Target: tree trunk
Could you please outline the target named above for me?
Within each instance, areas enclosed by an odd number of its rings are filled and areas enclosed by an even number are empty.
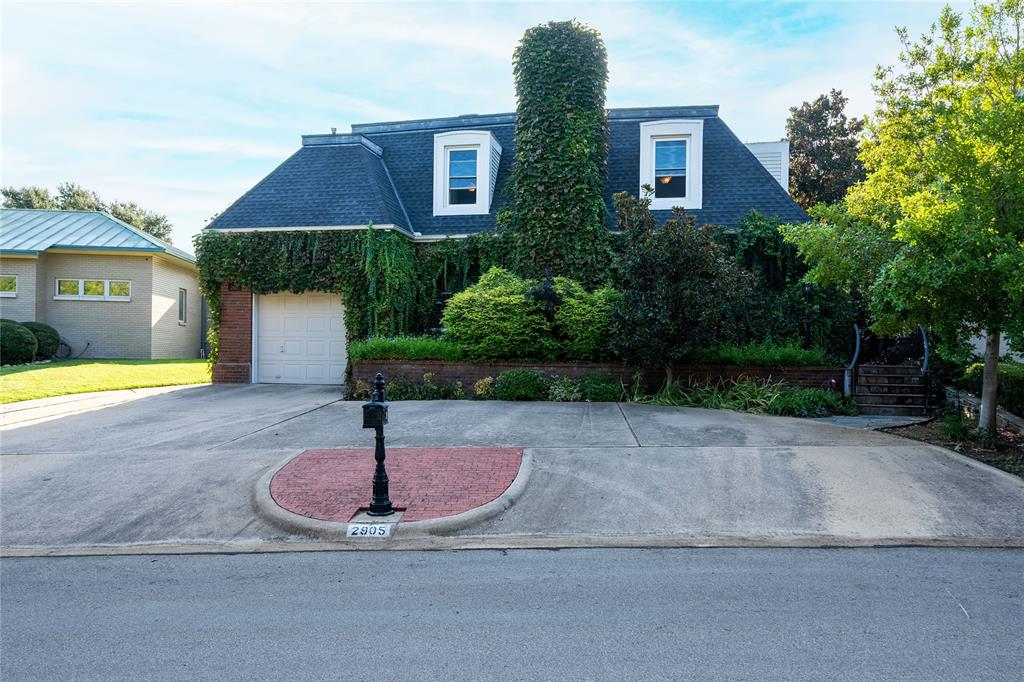
[[[1000,330],[989,330],[986,337],[982,391],[979,423],[978,430],[994,435],[996,430],[997,393],[998,385],[998,365],[1000,341]]]
[[[664,366],[666,373],[666,377],[665,390],[671,387],[673,383],[674,379],[673,374],[673,369],[671,364],[665,364]]]

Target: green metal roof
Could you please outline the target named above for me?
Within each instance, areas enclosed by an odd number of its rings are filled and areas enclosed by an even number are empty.
[[[196,262],[195,257],[105,213],[94,211],[72,211],[2,208],[0,212],[0,254],[29,254],[34,255],[52,248],[92,250],[108,250],[114,252],[138,251],[164,253],[192,264]]]

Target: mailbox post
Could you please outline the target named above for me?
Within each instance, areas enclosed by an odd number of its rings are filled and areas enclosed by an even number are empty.
[[[386,455],[385,451],[383,427],[388,423],[388,405],[385,401],[385,381],[382,374],[378,373],[374,381],[374,390],[370,402],[363,404],[363,428],[375,428],[376,435],[375,456],[376,466],[372,481],[372,498],[367,514],[373,516],[386,516],[394,513],[391,501],[389,497],[389,480],[384,464]]]

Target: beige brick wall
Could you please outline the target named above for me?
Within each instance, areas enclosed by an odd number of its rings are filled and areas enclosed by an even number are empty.
[[[104,255],[57,253],[46,253],[45,265],[46,291],[46,322],[57,329],[61,336],[70,343],[73,354],[78,355],[89,345],[82,357],[147,359],[151,356],[153,255]],[[54,300],[54,283],[57,278],[87,279],[114,279],[131,281],[131,301]]]
[[[201,319],[200,300],[195,269],[177,265],[172,259],[155,257],[153,271],[152,334],[151,345],[153,358],[199,358]],[[178,318],[178,302],[179,288],[187,291],[186,314],[186,324],[180,324]]]
[[[0,259],[0,274],[17,276],[17,294],[14,298],[4,297],[0,298],[0,318],[11,319],[20,322],[37,321],[37,260],[33,258],[19,258],[5,257]]]

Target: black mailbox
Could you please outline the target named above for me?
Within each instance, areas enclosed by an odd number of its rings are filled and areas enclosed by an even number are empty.
[[[375,428],[382,427],[388,423],[388,403],[373,401],[363,404],[363,429]]]

